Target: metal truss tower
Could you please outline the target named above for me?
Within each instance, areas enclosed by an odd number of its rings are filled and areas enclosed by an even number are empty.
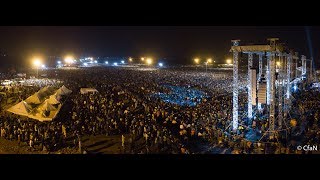
[[[270,65],[271,57],[271,53],[268,52],[267,55],[267,68],[266,72],[267,88],[267,105],[270,105],[270,97],[271,99],[270,95],[271,97],[270,81],[271,77],[270,74],[271,76],[270,71]]]
[[[302,55],[301,57],[302,65],[302,74],[303,76],[306,75],[306,56]]]
[[[284,66],[283,57],[281,53],[279,53],[279,59],[278,76],[278,87],[277,85],[278,91],[278,125],[281,130],[283,118],[283,87],[284,83],[283,78],[283,68]]]
[[[262,70],[263,62],[263,53],[259,53],[259,75],[258,80],[260,81],[263,69]]]
[[[275,129],[275,64],[276,66],[275,59],[275,54],[273,53],[271,53],[270,64],[270,108],[269,129],[272,135],[271,134],[271,138]]]
[[[233,117],[232,126],[233,132],[236,132],[238,128],[238,57],[239,52],[235,50],[233,52]],[[239,44],[240,40],[232,40],[233,46],[239,46]]]
[[[252,91],[251,87],[252,79],[252,73],[251,69],[253,64],[253,53],[248,53],[248,77],[247,81],[248,97],[248,118],[251,119],[252,117],[253,110],[252,107]]]
[[[285,103],[284,108],[285,106],[285,115],[287,118],[287,116],[289,112],[290,99],[291,93],[290,89],[291,87],[290,81],[291,79],[291,68],[292,54],[290,53],[291,54],[287,54],[286,59],[286,63],[287,61],[286,66],[286,97],[284,103]]]

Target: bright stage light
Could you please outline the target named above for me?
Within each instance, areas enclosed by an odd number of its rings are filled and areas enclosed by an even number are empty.
[[[121,63],[124,64],[126,62],[122,60]]]
[[[226,60],[227,64],[231,64],[232,62],[232,60],[230,59],[228,59]]]
[[[66,63],[71,64],[74,62],[74,58],[71,56],[66,56],[64,60],[65,60]]]
[[[118,62],[117,64],[115,61],[114,66],[118,66]]]
[[[87,63],[83,63],[84,67],[85,66],[89,65]]]
[[[105,61],[105,64],[108,64],[108,61]]]
[[[57,61],[58,64],[61,64],[61,61]]]
[[[152,59],[150,58],[147,59],[147,64],[150,65],[152,64]]]
[[[39,67],[41,64],[41,59],[37,58],[35,58],[33,62],[33,64],[37,67]]]
[[[163,67],[163,63],[159,63],[159,66],[162,67]]]

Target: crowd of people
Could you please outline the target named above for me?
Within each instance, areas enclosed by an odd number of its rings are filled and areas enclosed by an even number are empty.
[[[1,137],[25,143],[32,149],[46,149],[50,151],[68,146],[77,147],[81,145],[81,137],[85,136],[106,135],[104,136],[123,135],[123,153],[156,153],[185,154],[208,152],[208,147],[219,147],[229,149],[233,153],[294,153],[293,149],[287,148],[290,146],[277,142],[257,143],[245,140],[245,133],[251,129],[243,124],[243,128],[238,135],[230,133],[232,120],[232,71],[221,71],[204,73],[192,72],[181,69],[176,70],[166,69],[147,71],[147,70],[111,68],[90,68],[75,70],[64,70],[58,71],[58,77],[65,86],[73,91],[64,103],[62,110],[54,121],[42,123],[34,121],[24,121],[18,116],[2,112],[0,119]],[[152,95],[161,92],[170,93],[170,89],[162,84],[200,90],[207,94],[200,102],[194,106],[182,105],[165,102],[158,97]],[[299,97],[296,104],[304,107],[297,110],[304,112],[309,125],[305,132],[309,136],[308,141],[319,142],[318,121],[310,122],[307,110],[313,109],[313,117],[318,119],[318,110],[312,107],[320,102],[319,92],[305,92],[308,103],[300,102]],[[246,115],[246,96],[245,89],[246,79],[244,75],[240,77],[239,113],[241,117]],[[255,127],[257,132],[262,134],[266,131],[267,121],[261,121],[257,117]],[[81,94],[79,89],[84,87],[95,88],[99,91],[95,93]],[[26,96],[30,95],[40,88],[39,86],[29,86],[34,88],[25,93]]]

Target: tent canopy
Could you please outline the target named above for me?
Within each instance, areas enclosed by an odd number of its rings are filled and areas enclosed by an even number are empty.
[[[39,94],[43,97],[49,96],[50,95],[54,92],[54,88],[49,86],[47,86],[38,91]]]
[[[51,104],[56,105],[54,104],[59,104],[60,103],[59,99],[60,101],[60,97],[58,97],[55,95],[51,95],[48,100],[48,103]]]
[[[64,86],[63,86],[57,90],[56,93],[56,94],[61,96],[62,95],[67,95],[71,93],[72,91],[68,89]]]
[[[95,93],[98,92],[96,89],[92,88],[81,88],[80,90],[81,94],[91,93]]]
[[[56,117],[60,110],[62,106],[60,102],[61,96],[66,95],[71,93],[72,91],[68,89],[64,86],[63,86],[55,92],[53,87],[46,87],[40,90],[36,93],[29,97],[24,101],[22,101],[8,109],[7,111],[16,114],[23,116],[27,116],[27,117],[41,121],[51,121]],[[30,104],[34,105],[31,108]]]
[[[28,115],[32,108],[24,101],[21,101],[21,102],[13,106],[6,111],[8,111],[13,113],[16,114],[24,116],[28,116]]]
[[[41,104],[44,100],[43,96],[42,98],[41,95],[38,93],[36,93],[26,99],[25,101],[29,104]]]
[[[60,89],[61,89],[64,93],[69,94],[73,92],[67,88],[63,85]]]
[[[45,111],[53,111],[57,109],[47,101],[49,100],[46,100],[45,102],[41,104],[38,108],[38,110]]]

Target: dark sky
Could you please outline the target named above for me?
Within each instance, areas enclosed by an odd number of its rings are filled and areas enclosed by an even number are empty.
[[[266,39],[270,37],[278,37],[290,47],[297,51],[310,57],[307,42],[306,32],[304,26],[291,27],[291,26],[280,27],[276,26],[265,27],[261,26],[256,27],[250,26],[196,26],[192,27],[184,26],[128,26],[111,27],[106,26],[102,27],[96,26],[72,26],[68,27],[64,26],[20,26],[14,27],[0,27],[0,51],[13,55],[27,57],[31,54],[57,55],[61,56],[68,52],[79,56],[85,54],[95,56],[131,56],[135,57],[142,56],[166,57],[189,58],[191,59],[196,56],[204,58],[210,56],[217,60],[223,60],[229,55],[230,39],[241,39],[243,43],[266,43]],[[319,50],[320,27],[310,27],[312,41],[315,58],[319,59]]]

